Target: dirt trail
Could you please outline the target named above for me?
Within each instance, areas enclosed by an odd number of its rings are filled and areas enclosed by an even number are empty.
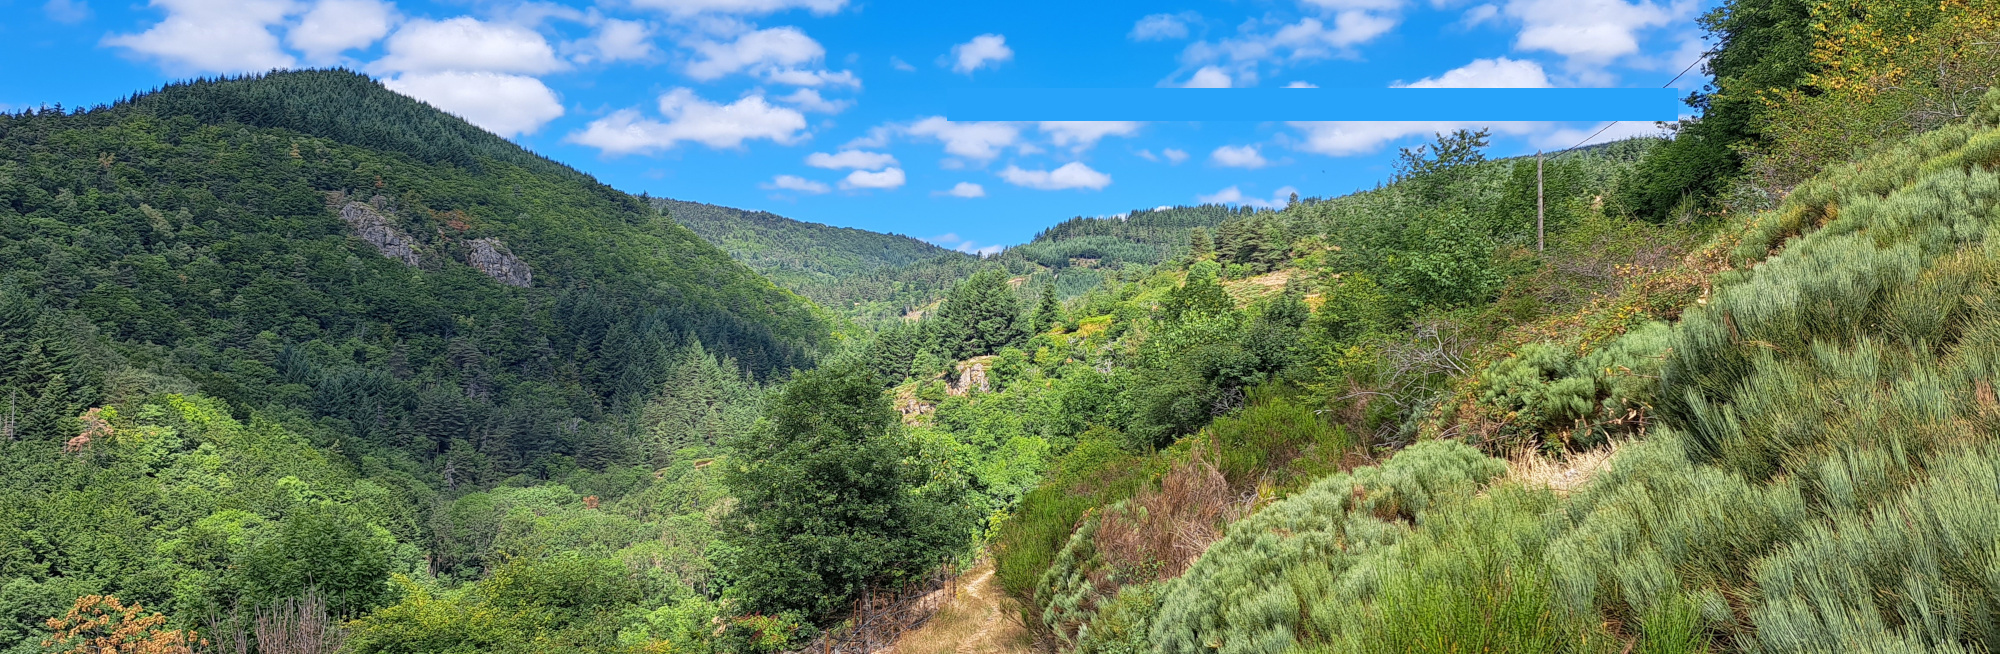
[[[959,595],[919,629],[904,634],[891,648],[882,651],[888,654],[1032,654],[1036,652],[1031,634],[1021,625],[1018,604],[1000,588],[991,564],[987,561],[967,572],[963,579]]]

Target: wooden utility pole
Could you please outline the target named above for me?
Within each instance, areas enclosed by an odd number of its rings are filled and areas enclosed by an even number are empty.
[[[1537,253],[1543,252],[1545,247],[1544,224],[1544,217],[1545,213],[1543,191],[1543,154],[1538,150],[1537,157]]]

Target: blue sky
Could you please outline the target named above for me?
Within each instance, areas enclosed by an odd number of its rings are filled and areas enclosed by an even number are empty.
[[[1255,0],[1161,3],[1026,0],[952,3],[893,0],[621,0],[558,2],[366,0],[0,0],[0,105],[13,110],[44,104],[92,105],[186,76],[332,65],[354,68],[627,191],[769,211],[804,220],[907,234],[968,251],[1025,241],[1040,229],[1068,217],[1205,201],[1268,205],[1288,195],[1339,195],[1386,178],[1396,148],[1462,125],[1438,123],[967,123],[942,116],[941,89],[964,87],[1344,86],[1659,87],[1697,59],[1705,47],[1695,20],[1714,0]],[[1570,146],[1602,127],[1602,123],[1493,124],[1496,157]],[[1658,132],[1652,124],[1620,123],[1594,140]],[[1675,84],[1689,90],[1704,82],[1697,69]]]

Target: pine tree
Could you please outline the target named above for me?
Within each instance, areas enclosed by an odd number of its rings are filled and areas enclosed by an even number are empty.
[[[1037,333],[1043,333],[1062,321],[1060,302],[1057,297],[1057,291],[1052,281],[1045,281],[1040,290],[1040,297],[1039,306],[1033,320],[1032,332]]]
[[[1019,345],[1026,340],[1027,334],[1022,325],[1020,302],[1013,290],[1005,270],[991,269],[977,274],[958,286],[940,309],[938,315],[940,343],[951,357],[961,359],[990,354],[1006,347]]]

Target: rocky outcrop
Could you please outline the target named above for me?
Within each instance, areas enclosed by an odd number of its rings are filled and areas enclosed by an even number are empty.
[[[518,287],[530,287],[532,282],[532,274],[528,265],[511,253],[500,239],[491,237],[471,240],[467,243],[470,247],[467,263],[501,283]]]
[[[419,258],[412,238],[395,227],[381,209],[382,198],[377,196],[374,203],[346,202],[340,209],[341,218],[350,225],[358,237],[374,246],[384,256],[401,261],[410,266],[418,266]]]
[[[988,355],[976,357],[957,363],[957,379],[950,385],[948,392],[953,395],[965,395],[976,389],[979,392],[990,392],[989,372],[996,357]]]

